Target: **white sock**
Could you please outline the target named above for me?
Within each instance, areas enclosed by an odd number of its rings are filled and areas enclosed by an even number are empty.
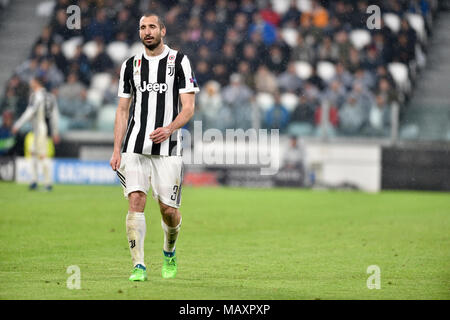
[[[39,161],[37,156],[33,155],[31,157],[31,176],[32,180],[31,183],[37,183],[38,181],[38,169]]]
[[[52,182],[52,179],[50,169],[50,160],[49,158],[45,158],[41,160],[43,167],[44,180],[44,184],[47,186],[51,186]]]
[[[180,217],[180,223],[175,227],[169,227],[161,218],[161,223],[164,233],[164,246],[163,248],[165,252],[171,252],[171,253],[175,251],[177,238],[180,230],[181,226],[182,219]]]
[[[126,227],[128,242],[132,259],[133,265],[134,267],[138,264],[145,266],[144,261],[144,241],[146,233],[146,225],[144,212],[128,212],[126,219]]]

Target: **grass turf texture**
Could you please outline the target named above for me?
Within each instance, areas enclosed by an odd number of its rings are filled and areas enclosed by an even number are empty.
[[[145,250],[149,281],[142,283],[130,283],[128,279],[132,267],[125,231],[126,202],[119,186],[56,186],[53,192],[28,192],[27,186],[0,182],[0,299],[450,299],[450,198],[448,193],[386,192],[371,194],[356,192],[332,192],[286,189],[183,188],[183,224],[177,247],[179,270],[176,280],[161,279],[162,249],[163,235],[156,203],[150,197],[146,208],[147,228]],[[69,265],[78,265],[81,271],[81,290],[68,290],[65,284],[70,275],[65,272]],[[381,290],[368,290],[366,283],[369,276],[366,272],[368,265],[378,265],[381,270]]]

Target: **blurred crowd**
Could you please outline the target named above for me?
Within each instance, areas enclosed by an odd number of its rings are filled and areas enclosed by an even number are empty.
[[[11,110],[17,118],[27,106],[29,89],[28,81],[34,74],[46,78],[46,85],[58,98],[61,114],[67,129],[95,129],[103,106],[117,104],[117,82],[121,64],[106,50],[111,43],[124,42],[130,47],[139,42],[138,22],[143,12],[155,12],[164,18],[167,29],[166,43],[173,48],[182,50],[191,60],[201,91],[197,98],[197,111],[194,119],[203,119],[203,128],[244,128],[256,127],[280,129],[281,133],[303,132],[311,135],[316,134],[325,113],[332,134],[385,136],[389,134],[392,105],[403,106],[409,95],[400,89],[387,66],[394,61],[407,65],[409,74],[416,69],[418,54],[426,56],[426,45],[405,16],[409,13],[422,15],[426,34],[431,35],[433,18],[436,12],[436,0],[381,0],[361,1],[339,0],[277,0],[288,4],[281,14],[274,1],[264,0],[217,1],[199,0],[167,0],[163,1],[129,0],[120,1],[104,0],[57,0],[50,21],[32,47],[29,58],[18,67],[8,83],[2,96],[0,110]],[[399,30],[394,31],[381,20],[381,29],[367,29],[368,5],[379,5],[382,14],[393,13],[400,18]],[[89,94],[95,74],[111,74],[110,84],[102,91],[100,99],[95,99]],[[70,30],[66,25],[68,15],[65,10],[72,3],[81,8],[81,28]],[[370,41],[362,47],[356,47],[350,37],[352,30],[362,29],[370,31]],[[324,78],[317,71],[317,64],[322,61],[330,62],[334,67],[333,77]],[[70,55],[63,51],[64,43],[75,37],[83,39]],[[303,78],[298,69],[299,60],[311,66],[311,73]],[[87,55],[84,44],[95,41],[96,53]],[[288,39],[286,31],[294,31],[295,38]]]

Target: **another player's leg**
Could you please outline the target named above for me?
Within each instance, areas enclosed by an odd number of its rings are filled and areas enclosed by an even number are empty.
[[[129,210],[126,219],[126,228],[128,241],[133,264],[134,268],[130,277],[129,278],[130,281],[143,281],[147,280],[147,276],[146,267],[144,261],[144,243],[146,232],[146,225],[144,212],[146,200],[146,195],[144,192],[136,191],[137,192],[132,192],[128,195],[129,201]]]
[[[37,186],[38,178],[38,167],[39,163],[37,155],[34,153],[32,153],[31,158],[31,182],[29,186],[29,189],[32,190],[36,190],[38,185]]]
[[[50,159],[47,157],[43,156],[41,159],[42,169],[43,167],[44,183],[45,188],[47,191],[51,191],[52,189],[52,182],[50,166],[51,166]]]
[[[177,271],[177,262],[175,250],[176,248],[176,243],[180,229],[182,220],[181,216],[180,211],[176,208],[166,205],[159,200],[160,209],[162,216],[161,222],[164,233],[163,259],[162,274],[162,278],[175,278]]]

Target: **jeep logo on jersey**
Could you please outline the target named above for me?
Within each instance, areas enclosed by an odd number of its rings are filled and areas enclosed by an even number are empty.
[[[162,93],[167,91],[168,87],[169,86],[165,83],[147,83],[145,80],[143,83],[143,86],[139,87],[139,90],[142,92],[147,91],[151,92],[152,91]]]

